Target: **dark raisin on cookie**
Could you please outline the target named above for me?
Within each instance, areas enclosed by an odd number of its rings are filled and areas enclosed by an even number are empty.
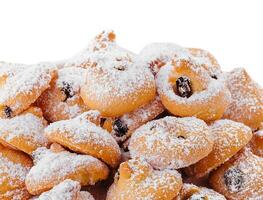
[[[72,85],[67,82],[64,81],[62,82],[63,86],[61,89],[61,90],[65,95],[66,96],[64,100],[65,101],[69,98],[70,98],[74,96],[74,92],[72,86]]]
[[[7,118],[11,118],[12,114],[12,110],[9,106],[5,106],[4,111],[5,114]]]
[[[121,137],[125,135],[128,131],[128,127],[127,126],[122,120],[118,118],[119,119],[116,119],[113,123],[113,129],[115,133],[115,134],[117,137]]]
[[[224,177],[224,182],[230,192],[238,192],[242,190],[244,183],[244,174],[240,169],[236,168],[231,168],[225,172]]]
[[[212,78],[217,80],[218,79],[216,75],[213,75],[211,76]]]
[[[186,137],[181,135],[176,138],[182,139],[186,139]]]
[[[174,90],[179,96],[188,98],[189,97],[193,94],[192,93],[191,82],[189,78],[185,76],[181,76],[183,77],[179,77],[176,81],[176,84],[174,88]]]

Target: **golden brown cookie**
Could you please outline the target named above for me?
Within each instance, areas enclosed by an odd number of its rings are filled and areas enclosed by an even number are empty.
[[[236,121],[241,122],[254,129],[258,128],[263,120],[263,91],[262,87],[252,80],[252,79],[248,74],[245,69],[241,68],[237,68],[228,73],[226,78],[226,82],[229,89],[231,93],[232,100],[225,113],[223,117]]]
[[[173,200],[226,200],[226,198],[222,195],[211,189],[210,189],[203,187],[199,187],[195,185],[191,184],[188,184],[184,183],[179,195]]]
[[[0,89],[1,96],[0,97],[0,118],[9,118],[13,117],[17,115],[28,108],[31,104],[35,102],[42,92],[46,90],[49,86],[50,81],[51,81],[55,74],[53,67],[53,65],[49,64],[36,64],[38,65],[27,66],[25,70],[23,70],[11,77],[7,79],[4,85]]]
[[[161,119],[160,119],[149,122],[137,129],[133,134],[131,138],[129,146],[131,157],[140,157],[144,158],[155,168],[162,169],[166,168],[177,169],[181,168],[186,167],[198,161],[206,156],[210,153],[212,149],[213,143],[209,136],[209,131],[208,127],[205,122],[201,120],[194,117],[179,118],[173,117],[166,117]]]
[[[33,164],[32,161],[29,156],[21,152],[4,147],[0,144],[0,199],[3,200],[14,200],[18,199],[21,200],[25,200],[29,199],[30,195],[26,189],[25,182],[25,180],[26,176]]]
[[[177,116],[185,117],[186,116],[195,116],[208,122],[216,120],[221,118],[227,107],[230,101],[230,94],[227,88],[224,83],[223,78],[219,75],[216,80],[210,76],[206,70],[205,70],[197,63],[192,59],[175,59],[172,63],[168,63],[160,69],[159,73],[157,74],[157,78],[156,82],[159,94],[163,104],[170,112]]]
[[[51,122],[62,120],[70,119],[75,117],[88,110],[88,107],[84,103],[80,95],[80,88],[84,83],[84,79],[86,70],[82,68],[76,67],[70,67],[68,68],[59,69],[58,72],[57,77],[52,80],[50,84],[50,88],[45,91],[39,98],[37,101],[37,104],[42,110],[46,119]]]
[[[97,110],[101,112],[103,116],[110,117],[118,117],[126,113],[133,111],[141,106],[145,105],[154,99],[156,94],[156,91],[154,78],[149,69],[134,64],[134,55],[122,49],[117,48],[108,52],[93,54],[93,62],[97,64],[92,67],[88,67],[85,85],[81,89],[81,97],[83,98],[84,102],[89,108]]]
[[[44,135],[44,129],[47,125],[47,121],[43,118],[41,109],[36,107],[31,107],[19,115],[9,119],[0,119],[0,142],[4,145],[24,152],[30,155],[31,153],[39,147],[47,147],[48,143],[47,139]]]
[[[82,186],[95,184],[98,181],[106,179],[109,173],[109,170],[106,165],[97,159],[91,156],[85,155],[78,155],[74,153],[71,153],[56,145],[57,146],[51,149],[47,149],[43,147],[38,149],[33,153],[34,161],[34,165],[29,172],[26,177],[26,186],[29,192],[34,195],[38,195],[53,188],[56,185],[67,179],[71,179],[79,182]]]
[[[49,141],[58,143],[76,152],[82,153],[86,154],[91,155],[103,161],[108,164],[112,167],[117,167],[120,161],[121,155],[120,149],[117,143],[111,135],[107,131],[93,123],[88,119],[92,117],[95,118],[99,116],[99,113],[96,111],[88,111],[77,117],[73,119],[69,120],[64,120],[52,123],[45,130],[45,134]]]
[[[191,166],[185,169],[185,171],[190,177],[194,177],[198,178],[202,177],[206,175],[211,171],[219,166],[228,160],[233,156],[249,142],[252,137],[252,132],[250,128],[245,125],[241,123],[235,122],[231,120],[217,120],[209,126],[211,137],[214,142],[213,149],[207,156]]]
[[[148,163],[141,159],[137,158],[128,161],[121,164],[119,170],[119,174],[116,175],[114,183],[111,186],[107,194],[107,200],[138,200],[142,199],[161,200],[171,200],[176,197],[180,190],[182,185],[182,181],[181,176],[176,170],[172,170],[166,169],[162,171],[154,170]]]
[[[244,150],[224,164],[211,174],[210,181],[211,186],[218,192],[224,195],[227,199],[232,200],[236,200],[253,199],[258,200],[263,199],[263,158],[256,155],[251,152],[249,148],[245,148]]]

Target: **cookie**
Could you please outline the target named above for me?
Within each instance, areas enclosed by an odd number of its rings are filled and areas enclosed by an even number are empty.
[[[58,70],[57,76],[51,81],[50,86],[38,99],[36,105],[38,105],[42,110],[46,119],[51,122],[69,119],[73,118],[81,114],[89,109],[84,103],[80,95],[80,88],[84,83],[84,79],[86,70],[82,68],[78,67],[70,67],[64,68]]]
[[[47,121],[43,118],[41,109],[36,107],[31,107],[25,111],[17,116],[9,119],[0,119],[0,142],[4,145],[24,152],[30,155],[34,151],[39,147],[47,147],[49,143],[47,139],[44,135],[44,129],[47,125]]]
[[[263,91],[262,87],[252,80],[252,79],[248,74],[245,69],[241,68],[236,68],[231,71],[227,76],[226,81],[229,91],[230,89],[232,99],[230,104],[225,112],[223,117],[229,119],[236,121],[241,122],[254,129],[258,128],[263,120]]]
[[[86,154],[91,155],[103,161],[108,164],[112,167],[116,167],[120,162],[121,154],[120,149],[117,143],[114,139],[108,132],[91,121],[90,118],[95,118],[100,114],[96,111],[88,111],[77,117],[73,119],[68,120],[64,120],[52,123],[45,130],[45,134],[49,141],[58,143],[76,152],[82,153]]]
[[[208,122],[210,122],[221,118],[225,111],[230,101],[230,93],[224,83],[224,79],[220,76],[216,79],[212,78],[199,64],[195,62],[191,59],[178,59],[171,62],[162,67],[157,75],[157,79],[156,82],[159,95],[164,106],[174,115],[183,117],[190,116],[195,116]]]
[[[255,199],[263,199],[263,158],[253,154],[249,148],[245,148],[244,150],[235,156],[211,174],[210,179],[210,186],[218,192],[224,195],[227,199],[232,200]]]
[[[29,66],[24,70],[17,73],[13,76],[7,79],[4,85],[0,89],[1,96],[0,97],[0,118],[10,118],[15,116],[27,109],[31,104],[35,102],[42,92],[46,90],[49,86],[50,81],[51,81],[55,74],[52,64],[39,64],[37,65]]]
[[[17,199],[22,200],[26,200],[30,198],[30,195],[27,190],[25,184],[25,180],[26,176],[33,164],[31,159],[30,158],[30,157],[23,153],[15,150],[9,149],[0,145],[0,199],[5,200],[12,200]]]
[[[91,156],[85,155],[78,155],[74,153],[71,153],[65,150],[61,146],[57,145],[53,149],[39,148],[33,153],[34,161],[34,166],[30,170],[26,177],[26,186],[28,191],[33,195],[38,195],[53,188],[56,185],[67,179],[71,179],[79,182],[82,186],[95,184],[98,181],[106,179],[109,173],[108,167],[103,163],[97,159]]]
[[[250,128],[245,125],[241,123],[235,122],[231,120],[226,120],[218,120],[213,123],[209,126],[211,137],[214,142],[213,149],[206,157],[202,159],[198,162],[191,166],[185,169],[185,171],[190,177],[194,177],[198,178],[202,177],[206,175],[214,169],[215,169],[228,160],[233,156],[240,150],[249,142],[252,137],[252,132]]]
[[[119,172],[115,177],[114,183],[111,186],[107,194],[107,200],[137,200],[141,199],[162,200],[162,199],[171,200],[176,197],[180,190],[182,185],[182,181],[181,176],[176,170],[172,170],[166,169],[162,171],[154,170],[148,163],[141,159],[137,158],[123,163],[120,165]]]
[[[154,168],[161,169],[167,168],[176,169],[186,167],[198,161],[206,156],[210,153],[212,149],[213,143],[209,136],[209,131],[208,127],[205,122],[201,120],[194,117],[179,118],[173,117],[166,117],[161,119],[151,121],[142,126],[135,131],[132,136],[130,142],[129,146],[131,157],[136,157],[138,156],[146,159]]]
[[[210,189],[203,187],[199,187],[195,185],[184,183],[179,195],[173,200],[226,200],[226,198],[222,195],[211,189]]]

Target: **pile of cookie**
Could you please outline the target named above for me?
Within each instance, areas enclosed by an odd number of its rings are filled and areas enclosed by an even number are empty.
[[[95,37],[85,49],[73,57],[59,62],[48,62],[29,65],[0,62],[0,199],[5,200],[104,200],[224,200],[263,199],[263,89],[251,79],[245,69],[237,68],[229,72],[223,72],[213,55],[202,49],[186,48],[170,43],[154,43],[146,46],[138,55],[116,45],[114,31],[105,31]]]

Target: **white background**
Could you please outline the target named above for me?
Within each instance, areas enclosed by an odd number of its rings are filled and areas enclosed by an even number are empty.
[[[235,67],[245,67],[254,79],[263,86],[263,0],[249,0],[245,1],[239,0],[191,0],[171,1],[161,0],[123,0],[119,1],[111,0],[69,0],[0,0],[0,60],[4,61],[24,63],[33,63],[41,61],[47,61],[60,60],[71,56],[78,52],[86,46],[89,40],[104,29],[114,29],[117,35],[117,40],[120,45],[135,52],[139,52],[144,45],[153,42],[174,42],[183,46],[204,48],[213,53],[220,63],[223,69],[228,71]]]

